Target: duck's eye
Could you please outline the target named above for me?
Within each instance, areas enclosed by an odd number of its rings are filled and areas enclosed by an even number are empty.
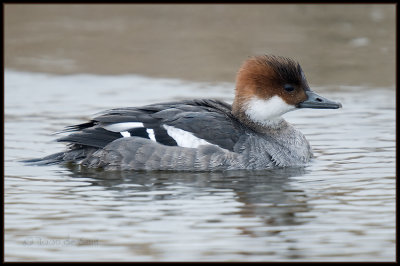
[[[292,85],[286,84],[284,87],[284,88],[287,92],[291,92],[295,90],[295,89]]]

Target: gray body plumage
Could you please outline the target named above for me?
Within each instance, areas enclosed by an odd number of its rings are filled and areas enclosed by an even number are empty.
[[[308,143],[302,134],[297,131],[295,138],[283,140],[282,138],[275,138],[271,136],[263,137],[253,133],[245,134],[240,142],[236,144],[233,152],[219,147],[215,145],[202,145],[197,148],[184,148],[177,146],[168,146],[156,143],[150,140],[136,137],[119,139],[111,143],[104,148],[95,152],[89,157],[83,160],[82,164],[91,167],[100,167],[110,170],[187,170],[202,171],[251,169],[268,169],[277,167],[302,166],[306,164],[310,159],[312,155]],[[292,126],[290,130],[294,130]]]
[[[69,143],[69,149],[64,152],[55,154],[35,161],[45,163],[72,162],[92,168],[102,168],[106,170],[181,170],[204,171],[246,169],[267,169],[277,167],[300,166],[306,164],[312,156],[311,148],[304,135],[283,119],[279,127],[258,129],[248,127],[232,115],[230,104],[215,100],[194,100],[150,105],[141,107],[114,109],[105,112],[87,123],[70,127],[66,130],[74,133],[57,140]],[[194,148],[178,146],[178,141],[169,135],[164,125],[182,130],[191,134],[196,138],[205,141],[209,144],[201,144]],[[116,124],[121,128],[125,125],[136,125],[131,129],[123,129],[125,133],[107,130],[117,128]]]

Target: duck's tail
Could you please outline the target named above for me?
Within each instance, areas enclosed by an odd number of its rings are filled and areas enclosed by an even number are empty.
[[[32,165],[42,165],[40,166],[57,164],[65,162],[79,163],[89,155],[93,153],[93,152],[98,149],[87,147],[83,147],[81,146],[80,148],[76,148],[61,152],[49,155],[45,157],[39,158],[29,159],[21,161],[21,162],[26,163]]]
[[[60,163],[64,161],[65,152],[59,152],[45,157],[23,160],[20,162],[32,165],[50,165]]]

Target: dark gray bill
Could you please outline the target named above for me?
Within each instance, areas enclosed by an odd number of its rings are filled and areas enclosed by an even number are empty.
[[[319,95],[312,91],[306,91],[306,95],[308,96],[308,99],[302,102],[297,105],[297,108],[306,108],[325,109],[337,109],[342,107],[341,103],[332,101]]]

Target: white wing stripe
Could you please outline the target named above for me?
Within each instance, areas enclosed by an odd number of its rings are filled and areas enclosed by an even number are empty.
[[[156,141],[155,136],[154,130],[152,129],[146,129],[146,131],[148,135],[151,140]]]
[[[119,133],[125,138],[126,137],[131,137],[131,134],[127,131],[124,131],[122,132]]]
[[[115,132],[121,132],[129,130],[129,129],[143,127],[143,123],[139,122],[126,122],[122,123],[117,123],[104,126],[103,128],[110,131]]]
[[[196,137],[191,133],[175,127],[167,125],[163,125],[163,126],[167,131],[168,135],[174,139],[178,145],[178,146],[192,148],[196,148],[201,145],[214,145],[202,139]]]

